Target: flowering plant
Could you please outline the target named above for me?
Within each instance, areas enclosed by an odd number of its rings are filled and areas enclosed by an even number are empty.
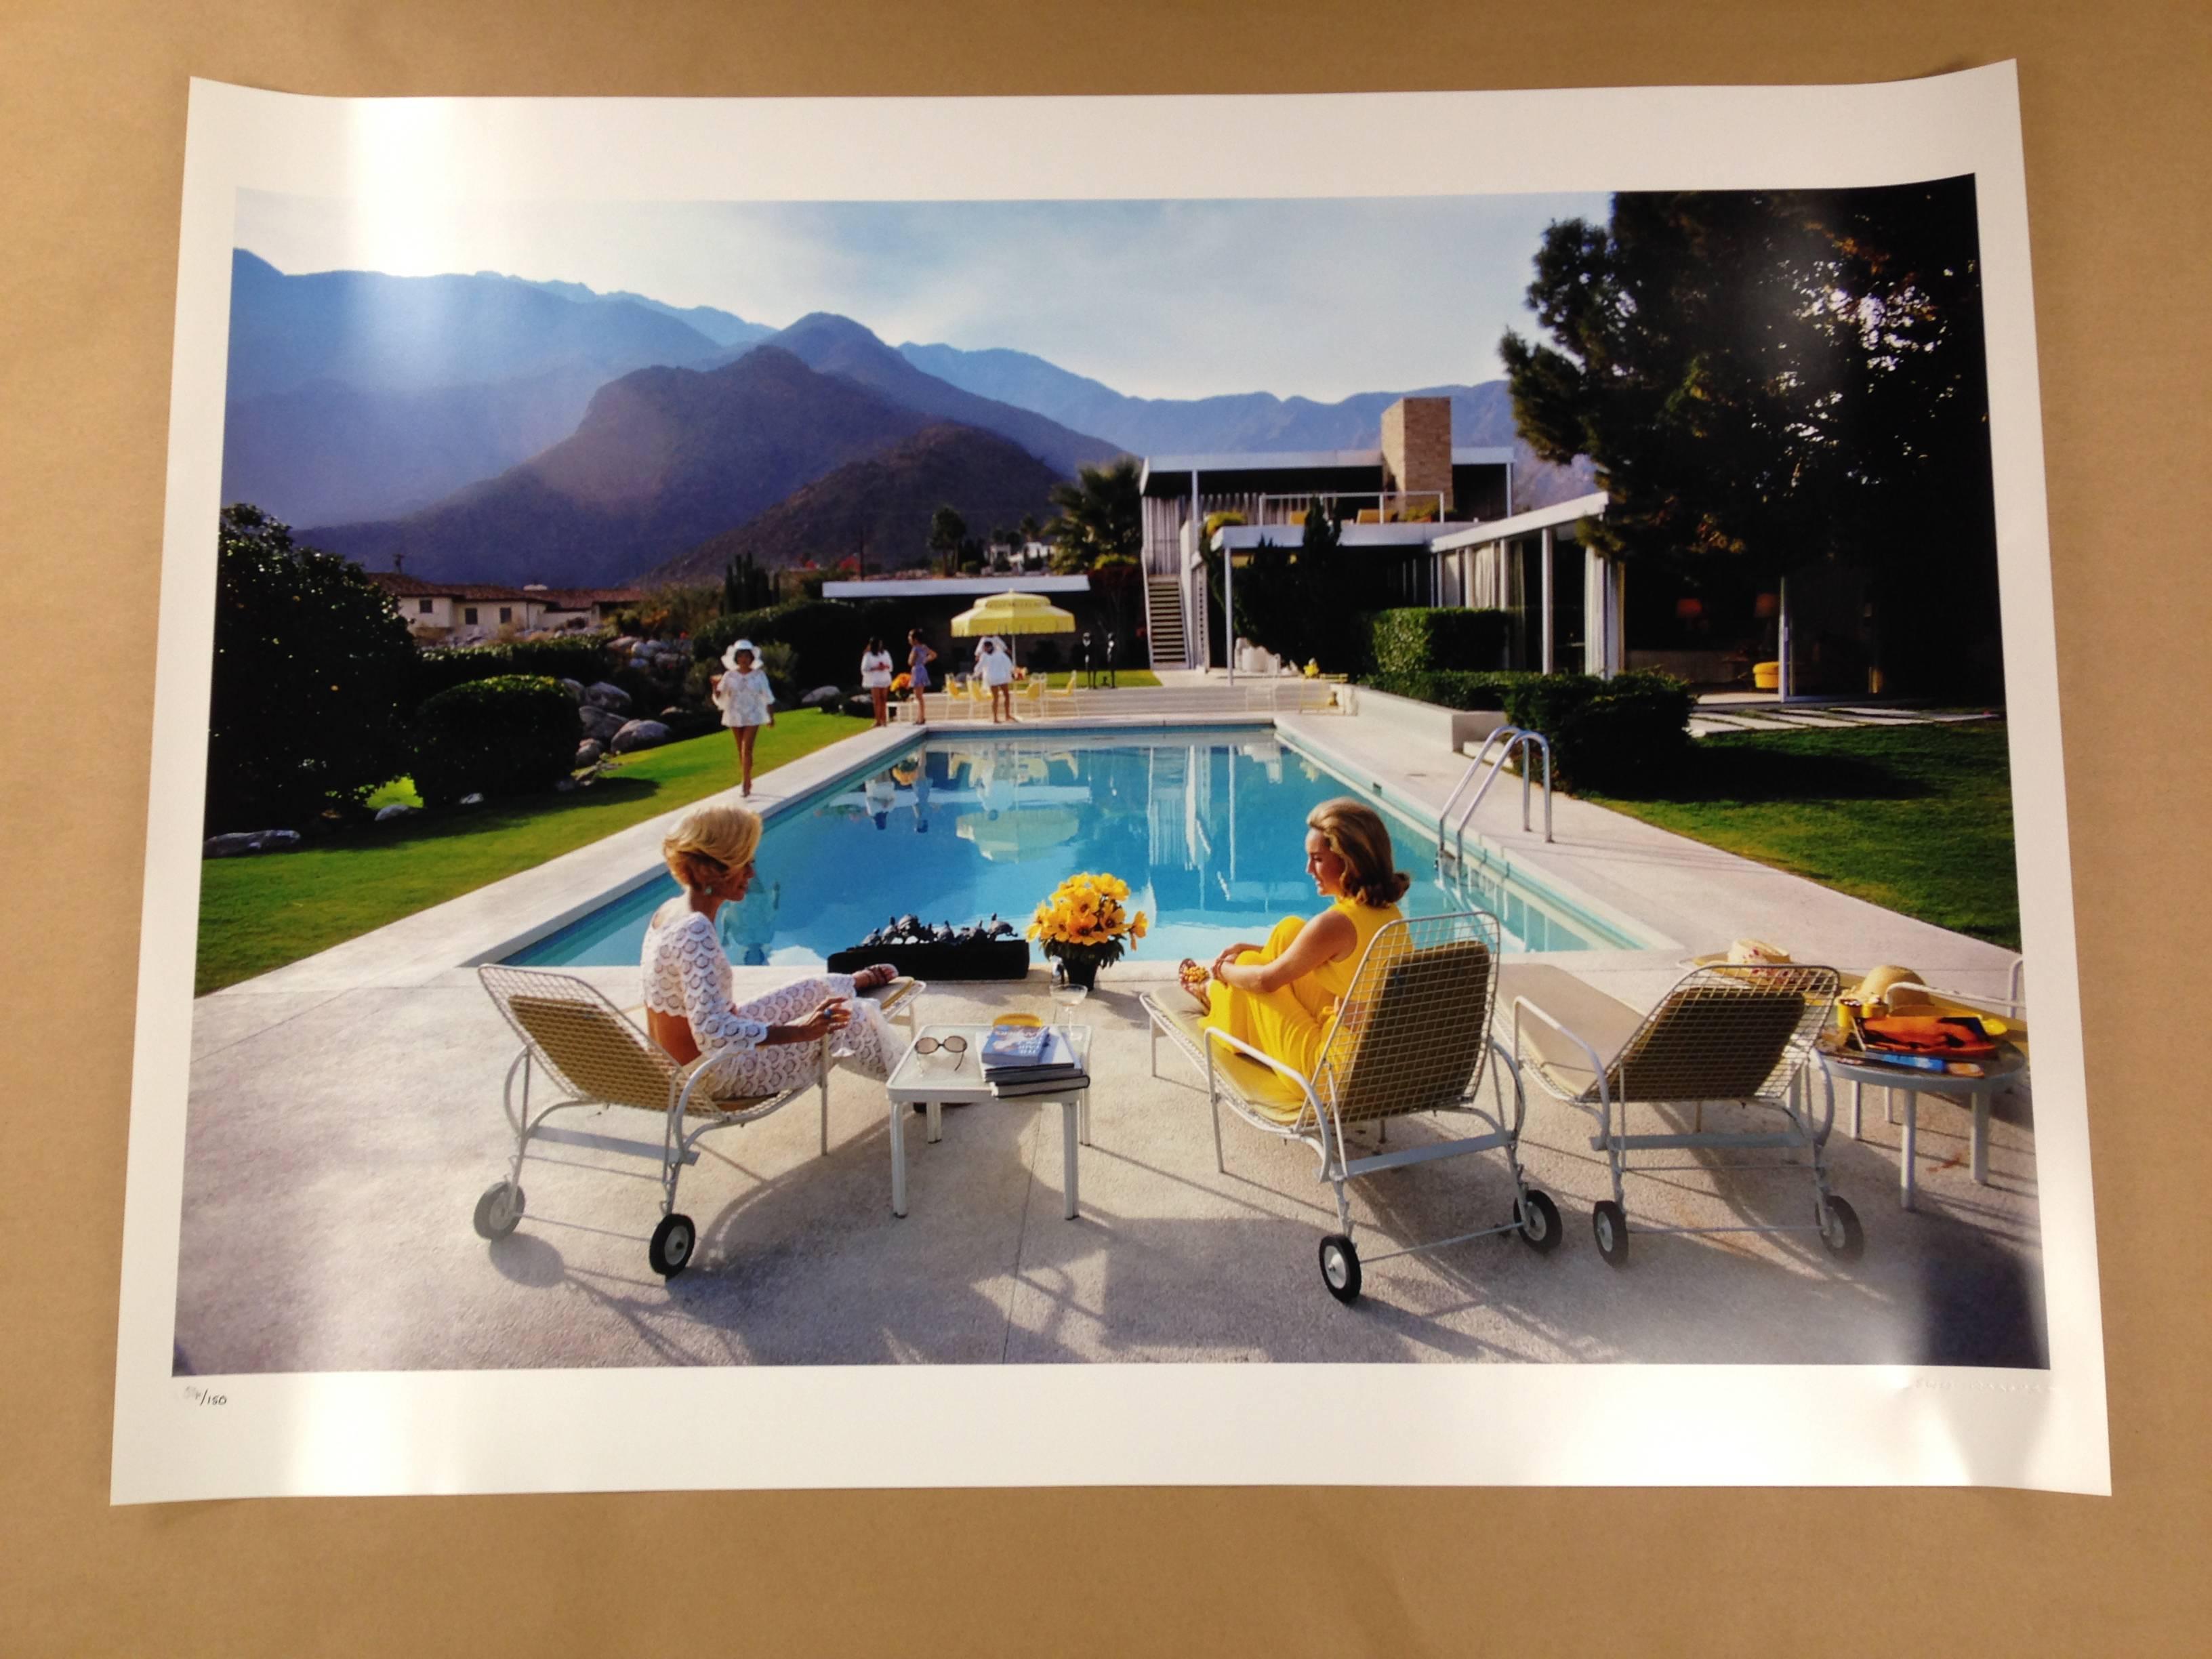
[[[1088,977],[1100,967],[1115,962],[1148,930],[1148,919],[1143,911],[1130,912],[1126,906],[1130,893],[1127,883],[1110,874],[1079,873],[1066,879],[1036,911],[1027,936],[1040,942],[1044,955],[1060,959],[1073,976]]]
[[[890,686],[890,692],[895,697],[903,698],[911,690],[911,674],[902,672],[896,675]]]

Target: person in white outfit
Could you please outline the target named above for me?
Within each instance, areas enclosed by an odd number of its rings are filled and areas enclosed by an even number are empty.
[[[663,904],[647,923],[641,962],[648,1033],[680,1065],[709,1055],[715,1072],[709,1086],[720,1097],[767,1096],[805,1085],[817,1075],[818,1041],[840,1033],[831,1052],[840,1063],[868,1077],[884,1079],[902,1048],[874,1002],[854,996],[896,977],[896,969],[881,963],[852,975],[823,974],[807,977],[742,1004],[733,1003],[732,969],[720,939],[715,915],[725,903],[742,901],[752,881],[762,822],[749,808],[709,803],[688,812],[664,838],[663,858],[684,891]]]
[[[889,694],[894,678],[894,663],[880,638],[872,637],[867,641],[860,663],[862,687],[869,691],[873,707],[874,725],[879,728],[888,724]]]
[[[715,701],[723,711],[723,724],[733,732],[740,767],[742,795],[750,797],[753,784],[755,745],[760,728],[775,724],[772,689],[766,672],[758,666],[758,654],[751,641],[741,639],[733,643],[723,658],[726,672],[716,681]]]
[[[990,691],[992,723],[1000,723],[1002,708],[1006,721],[1012,722],[1014,719],[1011,698],[1014,672],[1011,654],[995,637],[984,639],[979,647],[976,660],[978,677]]]

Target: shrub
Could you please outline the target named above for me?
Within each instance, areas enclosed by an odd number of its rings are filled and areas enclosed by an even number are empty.
[[[586,684],[609,678],[608,636],[601,633],[568,637],[421,651],[417,656],[410,708],[416,708],[431,697],[454,686],[498,677],[525,675],[574,679]]]
[[[208,833],[301,826],[331,807],[351,807],[405,768],[404,714],[416,653],[407,628],[384,592],[349,561],[292,544],[289,527],[241,503],[222,510],[218,531],[218,575],[204,823]]]
[[[1529,677],[1519,672],[1480,672],[1456,670],[1430,670],[1371,675],[1366,682],[1378,690],[1442,707],[1462,710],[1505,709],[1510,686]]]
[[[1370,656],[1376,672],[1382,674],[1423,672],[1431,670],[1495,671],[1502,665],[1508,638],[1509,617],[1504,611],[1440,607],[1388,610],[1374,613],[1369,619]]]
[[[546,787],[569,772],[582,733],[578,707],[556,680],[544,677],[505,676],[458,684],[427,700],[416,713],[413,777],[418,792],[426,805],[448,805],[470,793],[505,794]]]
[[[1569,788],[1601,791],[1636,787],[1686,758],[1689,742],[1686,724],[1696,699],[1683,683],[1662,672],[1642,671],[1620,674],[1609,680],[1577,673],[1517,677],[1505,687],[1505,709],[1510,724],[1543,732],[1552,745],[1555,775]]]
[[[859,659],[868,638],[877,635],[901,659],[912,607],[896,600],[884,599],[860,603],[804,599],[720,617],[694,635],[694,653],[701,661],[719,664],[728,646],[742,636],[765,648],[770,643],[787,644],[797,653],[793,682],[807,689],[824,684],[857,684]]]

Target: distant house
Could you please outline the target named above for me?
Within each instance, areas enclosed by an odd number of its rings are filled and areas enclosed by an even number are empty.
[[[448,581],[410,576],[397,572],[368,572],[368,578],[387,593],[418,641],[445,645],[468,645],[509,634],[590,629],[607,624],[617,611],[635,606],[643,596],[635,589],[554,589],[535,583],[518,588],[499,585]]]

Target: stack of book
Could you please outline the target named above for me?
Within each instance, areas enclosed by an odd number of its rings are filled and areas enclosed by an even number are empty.
[[[1062,1030],[1044,1027],[996,1027],[985,1040],[980,1054],[983,1077],[1000,1097],[1062,1093],[1088,1086],[1089,1079],[1071,1041]]]

